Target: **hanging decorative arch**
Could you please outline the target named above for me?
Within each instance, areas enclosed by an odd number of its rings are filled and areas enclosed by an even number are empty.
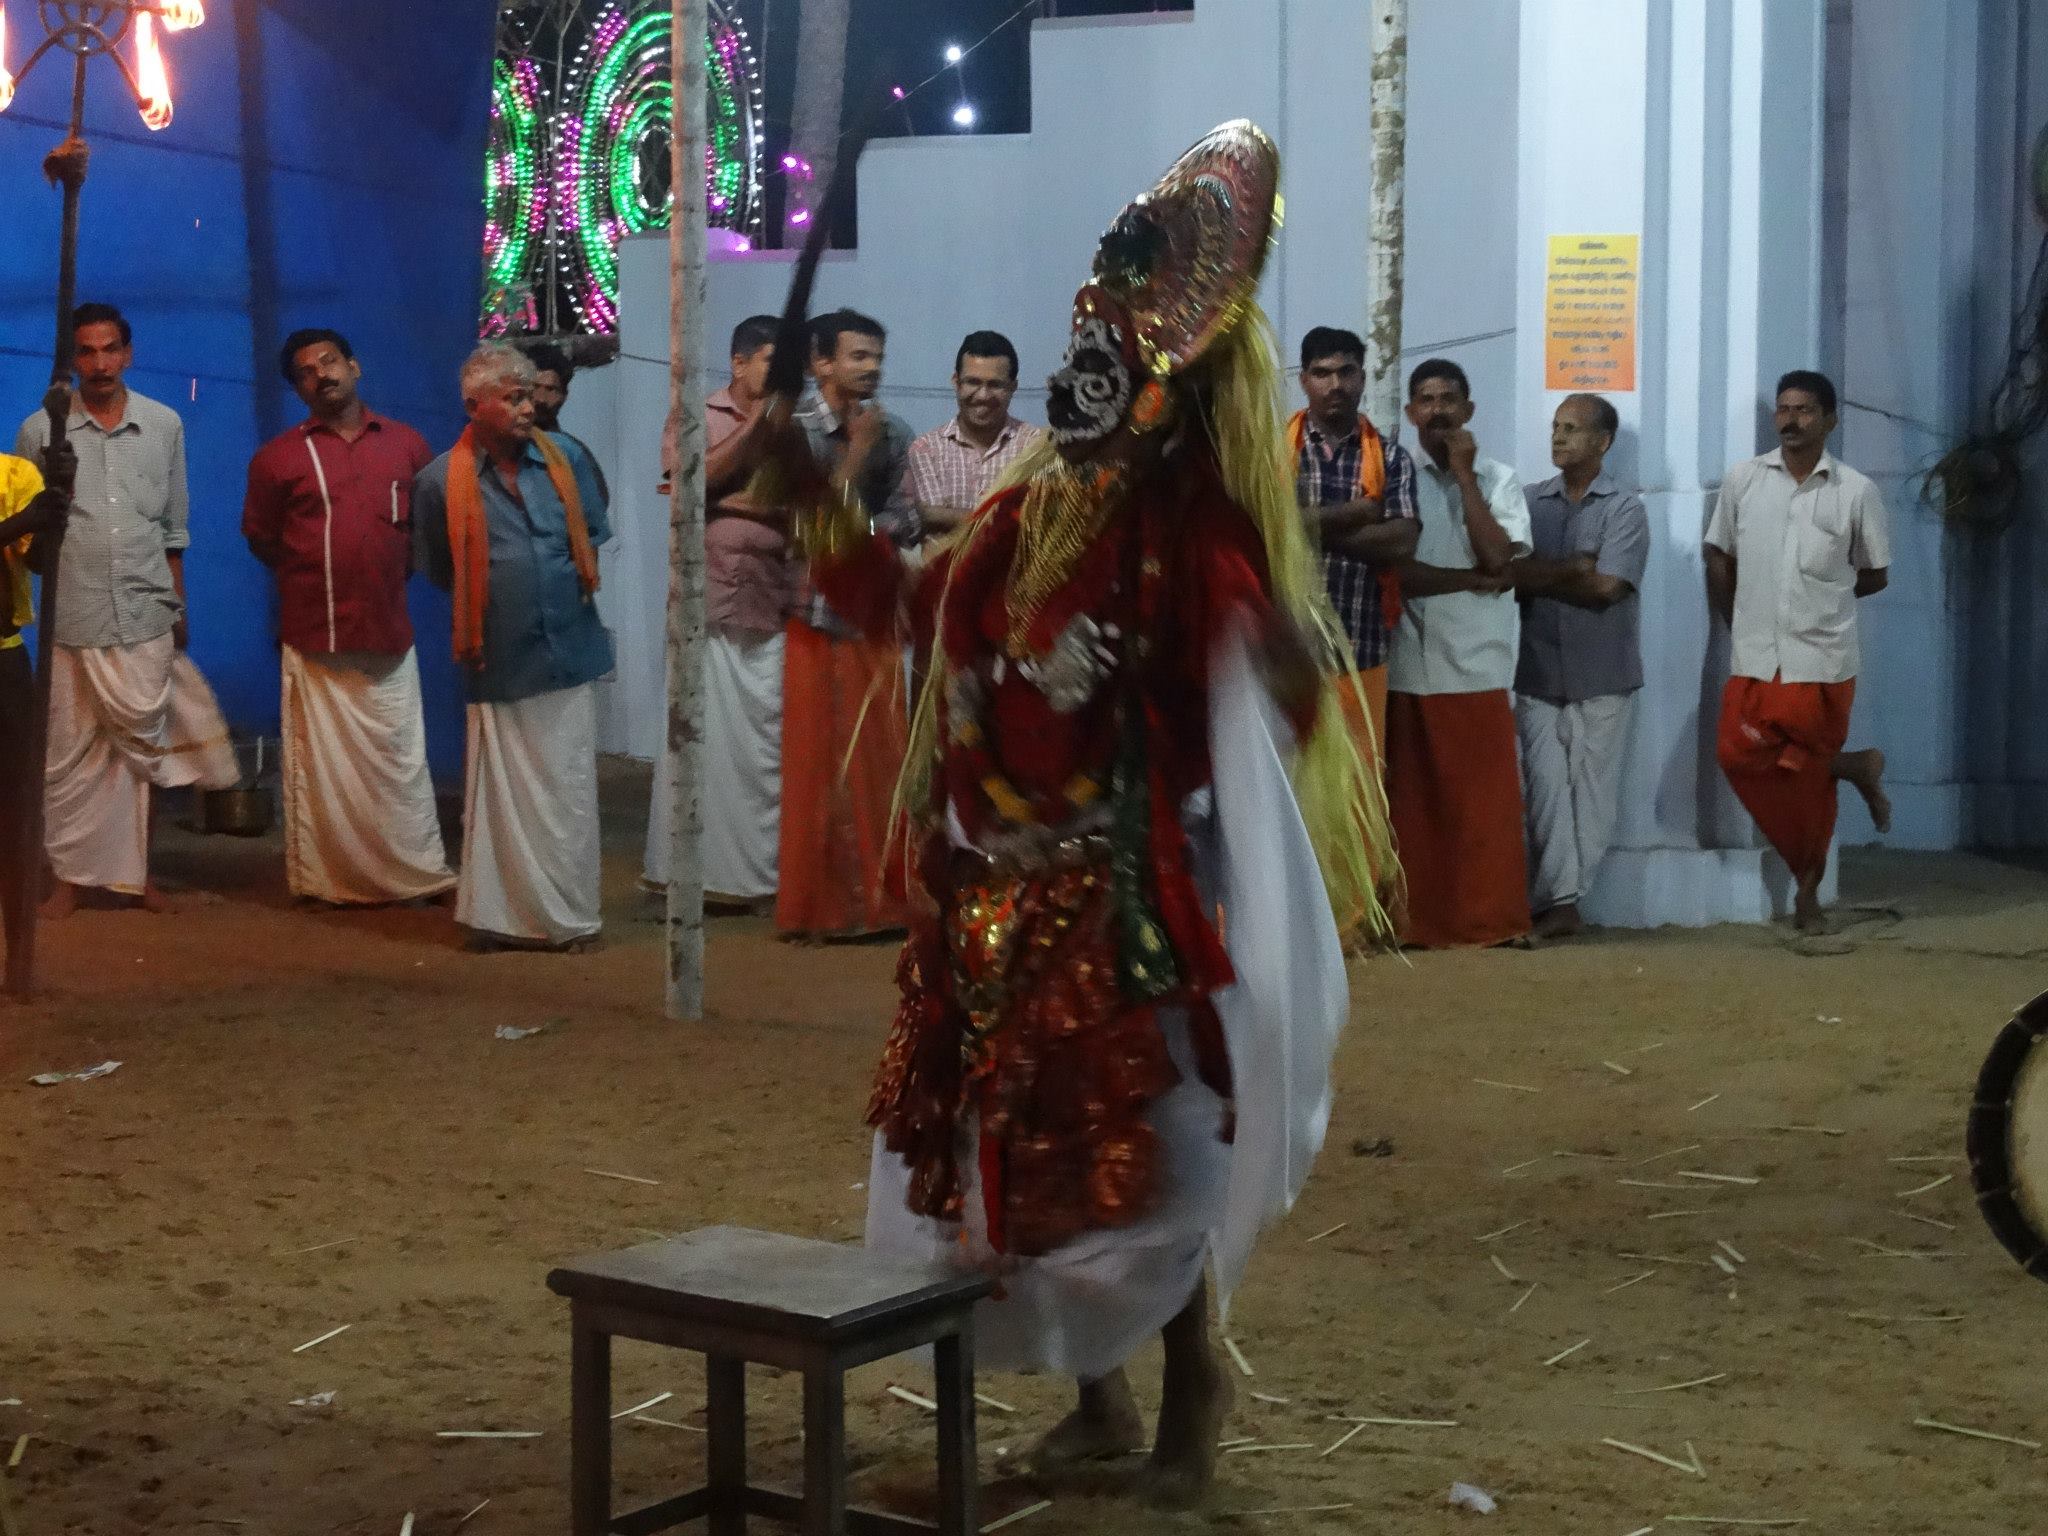
[[[617,329],[618,243],[625,235],[667,228],[673,203],[670,166],[672,124],[671,6],[663,0],[562,0],[539,16],[530,0],[508,6],[501,32],[487,172],[484,333],[612,334]],[[706,40],[708,129],[704,192],[709,225],[755,238],[762,222],[760,71],[743,26],[729,5],[709,0]]]

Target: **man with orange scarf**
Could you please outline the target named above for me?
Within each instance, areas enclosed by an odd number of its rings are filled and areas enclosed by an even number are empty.
[[[1299,382],[1309,403],[1287,425],[1297,478],[1297,498],[1323,556],[1323,570],[1331,601],[1352,645],[1358,687],[1339,690],[1346,717],[1368,761],[1384,762],[1387,695],[1387,660],[1392,629],[1400,614],[1399,566],[1414,556],[1420,533],[1412,459],[1396,441],[1385,439],[1359,410],[1364,384],[1365,343],[1351,331],[1317,326],[1302,338]],[[1369,710],[1370,742],[1364,736]]]
[[[1704,548],[1712,607],[1732,632],[1732,674],[1724,691],[1717,754],[1727,780],[1796,879],[1795,922],[1804,931],[1823,927],[1819,893],[1836,824],[1837,780],[1848,781],[1864,797],[1878,832],[1889,831],[1891,805],[1882,787],[1884,755],[1875,749],[1844,752],[1859,665],[1856,603],[1888,585],[1889,542],[1884,504],[1873,482],[1828,454],[1825,444],[1837,424],[1835,388],[1824,374],[1799,369],[1779,379],[1774,416],[1780,447],[1727,472],[1706,532]]]
[[[486,344],[462,367],[461,388],[470,423],[453,449],[422,470],[414,492],[418,565],[453,597],[454,647],[468,697],[465,827],[456,914],[484,947],[573,948],[586,944],[601,931],[594,683],[613,670],[612,641],[596,610],[597,548],[611,537],[606,504],[594,467],[583,451],[534,428],[533,364],[511,347]]]

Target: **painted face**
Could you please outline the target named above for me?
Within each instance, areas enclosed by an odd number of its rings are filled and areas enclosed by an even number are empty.
[[[1122,338],[1111,322],[1099,315],[1087,315],[1075,325],[1061,368],[1048,381],[1047,418],[1055,444],[1064,451],[1091,449],[1114,433],[1129,411],[1134,391],[1133,373],[1125,361]]]

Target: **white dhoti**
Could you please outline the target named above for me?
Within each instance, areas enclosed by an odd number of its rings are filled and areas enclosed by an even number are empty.
[[[1618,781],[1634,694],[1605,695],[1561,705],[1524,695],[1516,696],[1515,708],[1521,756],[1530,865],[1531,910],[1537,913],[1584,899],[1612,838],[1618,814]]]
[[[138,645],[96,648],[54,646],[45,805],[45,844],[56,878],[71,885],[140,895],[148,884],[149,799],[151,786],[225,788],[239,783],[239,768],[219,706],[199,669],[167,634]]]
[[[448,866],[427,761],[419,671],[415,651],[399,657],[370,653],[309,654],[283,646],[281,708],[287,877],[291,893],[341,905],[399,902],[432,896],[456,884]]]
[[[596,762],[596,697],[594,685],[586,684],[511,702],[470,703],[467,713],[467,769],[465,828],[456,913],[457,922],[483,933],[509,939],[559,946],[600,932],[601,857]]]
[[[1161,1009],[1161,1026],[1182,1081],[1153,1104],[1148,1119],[1160,1137],[1162,1185],[1156,1205],[1135,1225],[1087,1234],[1041,1257],[1020,1260],[991,1252],[974,1157],[966,1157],[965,1230],[908,1211],[908,1168],[876,1139],[870,1172],[867,1244],[923,1260],[1000,1272],[1004,1297],[977,1305],[976,1364],[990,1369],[1045,1370],[1094,1380],[1116,1369],[1185,1307],[1209,1262],[1225,1313],[1259,1232],[1293,1205],[1326,1133],[1330,1110],[1329,1068],[1349,1004],[1342,950],[1322,877],[1280,753],[1288,735],[1239,642],[1219,651],[1210,689],[1213,806],[1190,813],[1201,872],[1227,912],[1226,945],[1238,981],[1213,997],[1231,1056],[1236,1119],[1233,1141],[1222,1141],[1222,1101],[1198,1079],[1181,1010]]]
[[[782,708],[785,637],[711,628],[705,636],[700,858],[704,888],[708,894],[750,901],[771,897],[776,893],[780,829]],[[657,755],[642,878],[649,887],[665,888],[670,874],[671,764],[665,728]]]

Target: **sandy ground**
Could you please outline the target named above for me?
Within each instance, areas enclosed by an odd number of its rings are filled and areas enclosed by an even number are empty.
[[[1486,1530],[1602,1536],[1713,1530],[1668,1516],[1795,1522],[1803,1533],[2003,1533],[2048,1529],[2040,1455],[1913,1427],[1919,1417],[2048,1441],[2047,1291],[2015,1270],[1976,1220],[1957,1152],[1977,1061],[2009,1011],[2048,982],[2048,874],[1961,857],[1861,856],[1847,870],[1853,923],[1818,955],[1762,929],[1602,936],[1541,952],[1432,955],[1360,970],[1330,1141],[1300,1209],[1266,1240],[1229,1325],[1250,1366],[1228,1434],[1257,1444],[1227,1458],[1210,1508],[1177,1518],[1137,1510],[1106,1484],[1037,1490],[1009,1469],[1063,1400],[1059,1382],[991,1376],[982,1386],[1020,1411],[981,1418],[988,1519],[1052,1498],[1021,1536],[1192,1531],[1435,1533],[1478,1521],[1445,1503],[1453,1479],[1478,1483],[1501,1501]],[[161,868],[189,891],[172,916],[87,912],[49,932],[46,999],[0,1012],[0,1400],[0,1457],[28,1435],[11,1489],[22,1533],[392,1533],[414,1511],[418,1536],[468,1533],[550,1535],[565,1530],[567,1319],[542,1282],[553,1259],[722,1220],[836,1238],[858,1232],[867,1152],[859,1116],[891,1001],[889,948],[788,948],[745,918],[712,927],[709,1020],[684,1028],[659,1017],[660,929],[632,886],[642,789],[616,777],[606,945],[585,957],[467,955],[445,912],[303,913],[288,905],[275,846],[166,835]],[[617,1406],[676,1396],[618,1431],[621,1499],[637,1503],[697,1479],[700,1373],[687,1356],[622,1345]],[[917,1373],[881,1365],[851,1385],[857,1498],[912,1512],[929,1506],[930,1421],[882,1389]],[[772,1480],[796,1468],[799,1383],[756,1372],[754,1468]],[[1341,1413],[1455,1421],[1455,1427],[1371,1426],[1332,1452]],[[104,1080],[37,1089],[30,1073],[121,1060]],[[1601,1444],[1616,1438],[1701,1466],[1700,1477]],[[437,1440],[448,1429],[540,1430],[535,1439]],[[1719,1241],[1744,1256],[1732,1278],[1708,1262]],[[548,1027],[515,1044],[493,1038],[497,1024]]]

